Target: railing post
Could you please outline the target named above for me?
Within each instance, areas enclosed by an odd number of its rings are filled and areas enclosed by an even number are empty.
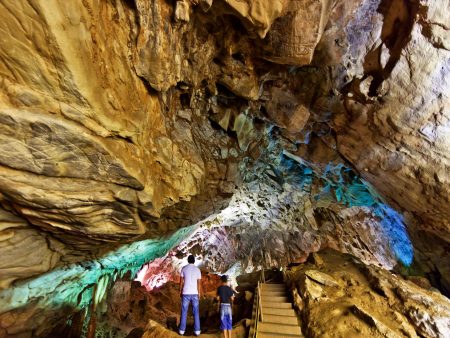
[[[261,322],[263,322],[263,317],[262,304],[261,289],[261,285],[258,285],[258,290],[259,306],[259,310],[260,314]]]

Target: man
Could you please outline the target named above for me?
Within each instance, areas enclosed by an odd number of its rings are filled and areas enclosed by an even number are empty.
[[[182,300],[181,311],[181,315],[179,329],[179,334],[184,335],[186,329],[187,311],[188,313],[189,304],[192,303],[192,308],[194,319],[194,335],[199,337],[200,333],[199,299],[202,295],[201,275],[200,269],[195,266],[195,257],[192,255],[188,255],[188,265],[184,266],[181,271],[180,288],[180,295]]]
[[[217,295],[216,299],[219,301],[220,323],[220,328],[224,334],[224,338],[231,338],[232,328],[232,307],[235,296],[234,292],[228,284],[228,277],[225,275],[221,276],[222,285],[218,287],[217,291]]]

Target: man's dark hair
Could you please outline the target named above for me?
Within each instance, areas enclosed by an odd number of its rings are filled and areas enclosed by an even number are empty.
[[[222,275],[221,277],[221,281],[225,283],[226,282],[228,282],[228,276],[226,275]]]
[[[189,255],[188,258],[188,263],[192,264],[195,263],[195,257],[193,255]]]

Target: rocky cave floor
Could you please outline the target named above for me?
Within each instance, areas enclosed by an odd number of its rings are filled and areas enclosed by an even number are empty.
[[[407,276],[403,270],[403,275],[372,265],[367,265],[354,256],[341,253],[331,249],[326,249],[316,253],[312,253],[304,263],[293,264],[284,270],[285,281],[305,337],[450,337],[450,300],[433,287],[425,277],[415,275],[411,272]],[[112,287],[103,305],[103,313],[98,319],[97,337],[155,338],[160,337],[178,337],[176,326],[179,319],[179,309],[180,305],[177,282],[171,281],[149,292],[138,282],[121,279]],[[247,337],[251,323],[254,290],[260,275],[259,271],[236,277],[238,285],[236,289],[239,293],[234,306],[234,337]],[[213,301],[215,290],[219,283],[218,275],[203,272],[203,286],[206,293],[200,304],[202,331],[202,337],[220,337],[217,306]],[[266,271],[266,279],[270,282],[280,278],[280,273],[275,269]],[[192,335],[193,320],[189,315],[187,336]],[[53,337],[61,337],[60,332]]]

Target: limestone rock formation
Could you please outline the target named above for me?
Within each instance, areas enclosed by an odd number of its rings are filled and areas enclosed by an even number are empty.
[[[205,116],[189,111],[190,117],[178,117],[177,111],[181,105],[179,99],[168,115],[164,111],[167,98],[160,102],[136,73],[133,64],[134,42],[138,34],[137,11],[127,2],[99,3],[87,1],[69,5],[63,2],[33,1],[18,2],[8,1],[2,3],[2,30],[5,34],[0,47],[1,62],[0,163],[0,197],[3,207],[23,218],[39,231],[46,231],[51,241],[62,241],[67,247],[64,262],[84,259],[78,250],[85,250],[84,258],[108,251],[117,241],[126,241],[139,236],[158,236],[195,221],[220,206],[229,196],[228,190],[223,193],[221,187],[237,180],[228,167],[235,161],[215,152],[210,143],[233,147],[235,141],[213,129]],[[55,255],[40,258],[51,262],[49,269],[59,262]],[[203,203],[204,198],[216,201],[214,205]],[[192,200],[192,207],[186,207],[184,202]],[[164,211],[164,222],[157,221]],[[40,250],[44,254],[46,243]]]
[[[400,1],[382,3],[377,9],[373,6],[364,11],[362,7],[347,27],[348,34],[354,37],[354,47],[349,49],[346,60],[357,59],[356,64],[349,62],[352,78],[345,92],[346,119],[339,119],[337,131],[338,148],[382,194],[397,202],[404,209],[415,213],[423,222],[428,231],[432,231],[448,240],[450,212],[448,205],[450,198],[449,180],[447,174],[450,163],[448,150],[449,134],[448,122],[450,114],[449,108],[449,93],[450,52],[448,46],[450,37],[447,16],[442,16],[449,8],[449,1],[429,1],[407,4]],[[372,16],[374,24],[370,29],[374,36],[366,40],[369,33],[359,34],[361,24],[358,15]],[[374,21],[381,16],[382,21]]]
[[[224,0],[229,5],[244,18],[257,28],[259,36],[263,39],[270,30],[272,25],[276,19],[280,17],[290,4],[289,1],[283,0],[270,1],[266,0],[260,0],[252,1],[246,0],[242,1],[236,0]]]
[[[358,260],[348,255],[343,255],[331,250],[318,253],[322,260],[320,266],[312,262],[306,263],[293,268],[286,273],[293,293],[297,309],[301,317],[303,332],[310,337],[350,336],[355,335],[371,337],[447,337],[450,333],[450,300],[434,290],[428,290],[378,267],[364,265]]]
[[[265,39],[267,43],[264,54],[264,58],[268,60],[276,63],[292,65],[306,65],[311,63],[317,43],[319,42],[326,24],[328,20],[332,3],[332,0],[323,0],[301,1],[290,1],[290,2],[285,14],[274,22]],[[304,20],[306,16],[309,20]]]
[[[63,246],[51,237],[31,227],[25,220],[18,217],[9,212],[0,209],[0,250],[2,258],[0,265],[0,269],[2,273],[0,288],[5,288],[11,284],[14,280],[45,272],[54,268],[63,252]]]
[[[146,264],[136,278],[150,291],[170,281],[178,281],[179,272],[189,253],[196,255],[205,271],[230,274],[234,276],[265,268],[282,267],[294,263],[304,262],[309,254],[328,247],[354,255],[366,263],[391,269],[403,264],[409,266],[413,255],[412,248],[400,217],[373,196],[365,186],[344,173],[349,170],[338,166],[319,176],[307,167],[285,156],[283,162],[272,166],[267,165],[269,159],[263,159],[259,165],[252,166],[261,170],[249,176],[257,179],[246,182],[236,191],[229,204],[222,212],[199,223],[196,230],[187,238],[162,258]],[[273,171],[275,166],[280,169],[284,166],[290,166],[290,175],[287,170],[282,170],[277,174]],[[342,194],[340,201],[334,196]],[[343,193],[340,189],[348,190]]]

